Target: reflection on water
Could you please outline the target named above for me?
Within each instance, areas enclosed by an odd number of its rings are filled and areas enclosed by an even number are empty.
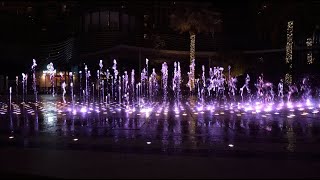
[[[249,145],[256,143],[262,144],[283,143],[283,148],[290,152],[295,152],[298,146],[303,146],[303,142],[314,142],[318,139],[320,130],[319,120],[318,107],[300,110],[285,109],[281,111],[253,111],[222,106],[218,106],[196,107],[195,103],[191,100],[186,102],[166,103],[159,104],[159,103],[152,104],[147,107],[137,107],[129,109],[125,105],[113,104],[90,104],[86,106],[80,103],[73,105],[64,102],[58,97],[46,96],[42,96],[40,101],[37,104],[32,102],[20,103],[12,103],[12,112],[6,103],[0,103],[0,129],[2,135],[20,135],[27,137],[52,135],[51,137],[59,138],[64,137],[109,138],[114,143],[124,140],[147,142],[151,145],[160,145],[162,151],[166,151],[168,148],[179,149],[187,148],[192,149],[211,148],[215,149],[221,147],[225,148],[232,143],[236,149],[242,143],[246,143]]]

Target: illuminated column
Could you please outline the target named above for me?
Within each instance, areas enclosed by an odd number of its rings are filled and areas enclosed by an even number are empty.
[[[195,36],[196,38],[195,34],[190,34],[190,65],[191,81],[190,79],[191,90],[194,90],[194,86],[195,72],[194,65],[195,67]]]
[[[292,82],[292,73],[291,75],[292,67],[292,54],[293,38],[293,21],[289,21],[288,23],[287,30],[287,36],[286,53],[286,64],[290,65],[289,66],[289,71],[285,76],[285,81],[287,84],[291,84]]]
[[[191,34],[190,37],[190,62],[195,59],[195,34]]]
[[[313,64],[314,60],[312,56],[312,38],[307,38],[306,44],[308,49],[307,58],[307,64]]]

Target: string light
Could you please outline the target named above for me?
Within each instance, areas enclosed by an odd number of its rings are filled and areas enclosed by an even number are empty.
[[[292,53],[293,37],[293,21],[289,21],[288,23],[287,32],[287,38],[286,53],[286,62],[287,64],[291,64],[292,62]]]
[[[190,86],[190,90],[193,90],[194,89],[194,85],[195,71],[194,64],[195,66],[195,34],[191,34],[193,35],[190,35],[190,81],[189,79]]]
[[[285,81],[287,84],[291,84],[292,82],[292,75],[288,73],[286,73],[285,76]]]
[[[293,38],[293,21],[289,21],[287,27],[287,36],[286,53],[286,64],[290,65],[289,66],[289,70],[293,69],[292,68],[292,54]],[[289,73],[288,72],[285,76],[285,81],[287,84],[291,84],[292,82],[292,75]]]
[[[314,58],[312,56],[312,48],[311,50],[312,46],[312,39],[311,38],[307,38],[306,44],[308,48],[307,59],[307,64],[313,64],[314,60]]]
[[[190,35],[190,61],[191,63],[194,58],[195,60],[195,35],[193,34],[194,35]]]

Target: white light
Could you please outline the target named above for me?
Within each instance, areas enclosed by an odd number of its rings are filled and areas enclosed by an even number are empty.
[[[54,120],[52,116],[48,116],[48,123],[50,123],[51,124]]]
[[[80,111],[83,113],[86,113],[87,111],[88,110],[84,107],[82,107]]]
[[[73,141],[78,141],[78,139],[76,138],[74,138]]]
[[[312,106],[312,104],[310,100],[311,99],[307,99],[306,104],[308,106]]]
[[[150,145],[152,143],[149,141],[145,143],[149,144],[147,145]]]
[[[56,70],[52,71],[53,72],[46,70],[44,70],[43,73],[44,74],[56,73]]]
[[[9,139],[13,139],[15,137],[13,136],[9,136]]]
[[[230,147],[234,147],[234,145],[232,144],[227,145]]]
[[[291,118],[292,118],[296,115],[293,114],[291,114],[286,117]]]
[[[145,113],[150,113],[152,110],[152,108],[144,108],[140,110],[140,112]]]

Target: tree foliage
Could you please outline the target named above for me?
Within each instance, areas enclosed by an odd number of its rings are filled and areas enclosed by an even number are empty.
[[[173,12],[170,16],[170,26],[172,29],[181,33],[189,32],[190,34],[207,33],[214,33],[215,31],[219,31],[221,26],[220,26],[222,22],[220,13],[207,9],[209,8],[198,6],[185,6],[181,5],[181,6],[176,7]]]

